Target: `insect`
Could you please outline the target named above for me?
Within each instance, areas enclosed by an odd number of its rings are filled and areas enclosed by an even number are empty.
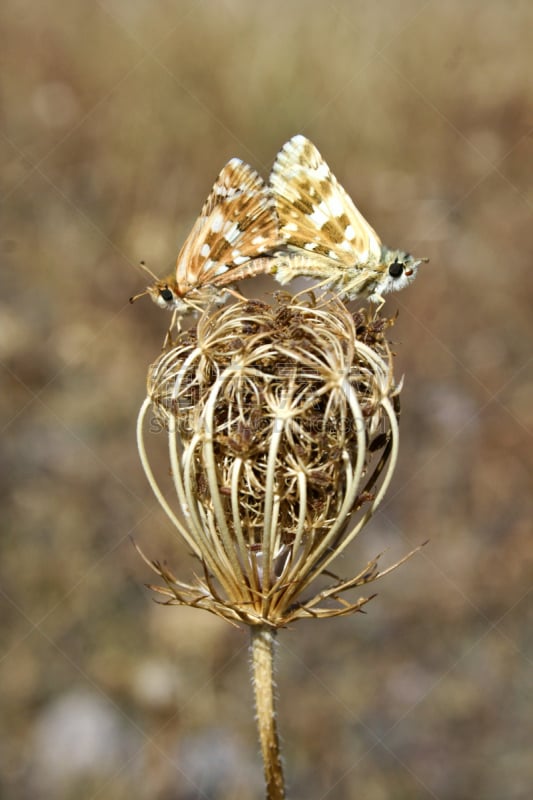
[[[336,290],[346,301],[365,295],[380,306],[384,303],[383,294],[404,288],[414,280],[419,264],[429,259],[418,258],[399,250],[391,250],[383,244],[377,234],[357,209],[349,196],[337,180],[315,146],[303,135],[296,135],[285,144],[276,157],[270,178],[270,186],[279,219],[281,237],[285,243],[285,253],[279,251],[270,271],[282,285],[299,276],[318,277],[323,285]]]
[[[266,271],[269,264],[268,259],[259,259],[255,265],[253,259],[283,244],[279,236],[278,222],[273,200],[264,181],[253,168],[239,159],[233,158],[224,167],[218,176],[197,220],[182,247],[177,258],[175,272],[160,280],[142,263],[142,267],[155,280],[144,291],[130,298],[131,303],[148,294],[159,307],[171,310],[173,314],[170,330],[177,324],[178,330],[181,317],[192,311],[200,311],[210,302],[223,303],[234,282]]]

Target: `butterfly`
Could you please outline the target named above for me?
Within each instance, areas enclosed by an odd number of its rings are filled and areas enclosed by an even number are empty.
[[[254,259],[282,245],[274,202],[264,181],[253,168],[239,159],[233,158],[222,169],[215,182],[198,218],[180,250],[174,272],[160,280],[141,262],[141,266],[155,280],[144,291],[130,298],[133,303],[140,297],[147,295],[160,307],[174,311],[170,331],[177,322],[178,330],[181,317],[192,311],[202,311],[210,302],[223,303],[234,282],[267,271],[268,259],[259,259],[254,265]]]
[[[282,285],[299,276],[318,277],[323,285],[333,289],[347,301],[364,295],[381,307],[384,301],[383,294],[404,288],[414,280],[419,264],[429,259],[415,257],[400,250],[392,250],[383,245],[378,235],[357,209],[347,193],[337,180],[315,146],[304,136],[296,135],[283,146],[275,159],[269,182],[279,221],[281,237],[285,244],[284,251],[278,251],[270,271]]]

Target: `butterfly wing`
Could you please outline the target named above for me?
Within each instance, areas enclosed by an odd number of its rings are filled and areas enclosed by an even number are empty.
[[[212,283],[227,284],[243,276],[243,266],[250,260],[281,245],[283,241],[279,235],[279,226],[273,200],[264,181],[252,167],[238,159],[234,158],[227,163],[220,173],[202,209],[200,216],[194,225],[178,256],[176,267],[176,283],[179,294],[183,296],[193,289]],[[232,269],[240,268],[233,278]],[[267,267],[265,261],[261,271]]]
[[[296,135],[285,144],[276,157],[270,178],[270,184],[280,222],[280,233],[287,245],[327,257],[350,267],[379,264],[381,256],[381,242],[377,234],[357,209],[349,196],[337,180],[315,146],[302,135]]]

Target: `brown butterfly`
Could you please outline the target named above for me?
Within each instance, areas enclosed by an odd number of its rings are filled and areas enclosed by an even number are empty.
[[[270,178],[270,186],[279,219],[280,233],[286,247],[286,253],[278,252],[270,271],[282,285],[299,276],[318,277],[323,285],[333,289],[347,301],[364,295],[376,303],[383,304],[383,294],[404,288],[414,280],[419,264],[429,259],[415,257],[400,250],[392,250],[383,245],[378,235],[357,209],[349,196],[337,180],[315,146],[302,135],[296,135],[284,145],[276,157]]]
[[[239,159],[233,158],[222,169],[194,225],[178,255],[175,272],[160,280],[141,264],[154,280],[144,291],[130,298],[130,303],[147,294],[160,307],[174,312],[171,328],[184,314],[204,309],[209,302],[223,303],[232,284],[247,277],[268,271],[269,259],[261,258],[254,265],[254,259],[282,245],[274,202],[264,181],[253,168]]]

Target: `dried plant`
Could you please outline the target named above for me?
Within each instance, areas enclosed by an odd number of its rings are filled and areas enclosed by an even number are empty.
[[[272,670],[272,650],[275,630],[301,618],[325,618],[359,612],[372,596],[345,599],[345,593],[376,580],[399,564],[379,572],[377,557],[350,579],[338,578],[330,568],[335,558],[353,541],[379,505],[390,481],[398,452],[399,388],[393,378],[392,356],[384,333],[392,321],[360,312],[353,317],[336,298],[318,303],[279,294],[275,308],[259,301],[242,302],[203,314],[194,330],[181,334],[174,347],[163,353],[149,369],[147,395],[138,419],[138,444],[143,467],[159,502],[202,567],[193,582],[182,582],[161,562],[149,562],[166,584],[152,587],[170,604],[183,604],[205,609],[233,623],[251,625],[253,669],[259,725],[269,798],[285,797],[275,721]],[[151,468],[145,441],[145,418],[150,409],[166,433],[175,503],[170,502]]]

